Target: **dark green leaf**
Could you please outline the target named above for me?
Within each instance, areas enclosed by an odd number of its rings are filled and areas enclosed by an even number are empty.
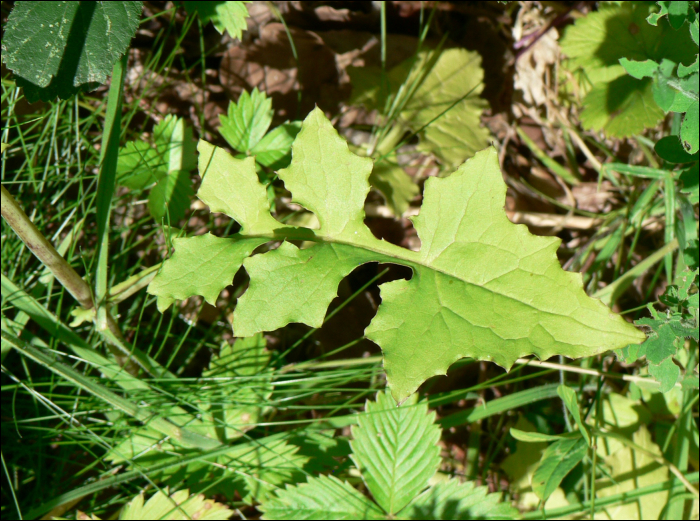
[[[670,163],[678,164],[685,163],[689,163],[698,160],[698,153],[692,155],[688,154],[682,145],[678,137],[670,135],[663,138],[657,142],[654,148],[659,157]]]
[[[24,87],[26,97],[31,103],[38,100],[49,101],[57,97],[65,99],[81,91],[91,90],[106,82],[114,64],[126,51],[138,26],[142,5],[142,1],[108,2],[17,2],[8,19],[2,41],[2,59],[15,75],[18,86]]]

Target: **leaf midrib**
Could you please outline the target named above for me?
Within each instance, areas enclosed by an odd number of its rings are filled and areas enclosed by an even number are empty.
[[[293,233],[288,234],[276,233],[239,234],[243,238],[259,238],[271,241],[297,240],[331,244],[337,244],[371,252],[387,258],[387,262],[406,266],[412,268],[422,267],[472,286],[486,290],[497,296],[519,303],[539,312],[550,315],[568,318],[583,326],[590,327],[573,316],[543,310],[533,305],[505,294],[499,293],[491,288],[468,281],[425,262],[420,257],[420,252],[413,251],[387,242],[382,239],[378,239],[368,232],[379,247],[373,247],[364,243],[355,243],[333,237],[333,238],[316,234],[314,229],[306,228],[296,228],[283,225],[281,229],[304,230],[295,237]],[[619,333],[618,331],[597,329],[605,333]],[[381,258],[366,262],[383,262]]]

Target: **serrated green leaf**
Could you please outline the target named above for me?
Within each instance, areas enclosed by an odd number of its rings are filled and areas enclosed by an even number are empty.
[[[389,395],[379,392],[375,402],[367,401],[364,414],[358,416],[358,425],[352,427],[353,440],[351,444],[353,451],[352,458],[359,470],[368,489],[381,508],[391,517],[398,513],[426,487],[430,478],[435,474],[440,462],[440,452],[437,443],[440,437],[440,428],[434,424],[435,417],[434,413],[428,414],[428,408],[425,402],[416,405],[415,400],[400,407]]]
[[[542,456],[539,466],[533,475],[532,480],[532,486],[533,490],[541,500],[546,501],[549,497],[559,486],[561,482],[568,474],[583,458],[586,454],[588,447],[585,439],[579,438],[577,439],[570,439],[560,440],[551,444],[545,451]]]
[[[587,428],[582,419],[578,402],[578,398],[574,390],[564,385],[560,385],[557,389],[558,394],[564,403],[567,409],[571,414],[581,434],[590,448],[591,443],[590,436]]]
[[[300,519],[313,520],[326,520],[385,519],[385,515],[377,506],[347,483],[343,482],[332,476],[321,476],[317,478],[310,478],[307,483],[277,491],[277,495],[257,508],[263,512],[263,519],[296,520]]]
[[[23,87],[28,101],[49,101],[57,98],[65,99],[79,92],[91,90],[106,82],[114,64],[126,51],[138,27],[142,6],[142,1],[110,2],[16,2],[5,27],[2,42],[2,60],[13,71],[18,86]]]
[[[697,55],[695,61],[691,65],[687,66],[681,63],[678,66],[678,74],[679,78],[684,78],[689,76],[700,71],[700,62]]]
[[[142,458],[150,453],[161,454],[176,451],[177,447],[167,439],[165,435],[153,429],[144,426],[135,430],[110,449],[104,459],[115,464],[119,464],[132,461],[138,458]]]
[[[207,370],[203,371],[202,379],[216,379],[217,385],[225,385],[225,395],[218,394],[210,397],[210,405],[206,415],[208,422],[215,431],[215,436],[223,442],[229,442],[240,437],[257,424],[263,411],[261,404],[265,403],[272,393],[273,387],[271,380],[272,374],[269,369],[270,353],[265,349],[266,343],[263,335],[259,334],[249,338],[238,339],[231,345],[227,343],[222,348],[218,356],[213,357]],[[225,382],[230,378],[230,383]]]
[[[229,104],[227,116],[221,115],[219,117],[221,124],[219,131],[233,149],[246,153],[251,151],[261,140],[267,131],[271,123],[273,114],[272,105],[272,100],[264,93],[255,88],[250,95],[246,90],[242,92],[237,102],[230,102]]]
[[[319,235],[353,241],[370,237],[370,233],[364,224],[364,202],[369,191],[368,179],[372,169],[372,159],[363,158],[351,153],[345,140],[341,138],[320,109],[315,109],[307,117],[292,147],[293,159],[289,167],[280,171],[278,175],[283,180],[286,187],[293,195],[292,201],[301,205],[316,214],[320,224]]]
[[[648,361],[653,364],[660,364],[662,361],[676,353],[676,349],[674,342],[677,336],[677,330],[674,325],[679,326],[680,317],[676,318],[672,317],[663,317],[657,313],[650,303],[648,306],[653,318],[645,318],[635,321],[639,325],[650,327],[649,336],[640,349],[646,356]]]
[[[208,233],[204,235],[188,238],[173,238],[175,252],[148,287],[148,292],[158,297],[158,308],[161,312],[167,309],[175,299],[182,300],[195,295],[202,295],[209,304],[215,305],[219,294],[227,286],[231,284],[244,259],[250,255],[254,249],[265,242],[265,238],[246,238],[242,237],[218,238]]]
[[[202,495],[190,495],[188,490],[181,490],[168,495],[167,488],[165,492],[159,490],[144,504],[144,494],[137,495],[120,513],[119,520],[154,520],[158,519],[171,520],[187,520],[191,519],[204,520],[227,520],[235,513],[224,505],[207,499]]]
[[[370,261],[373,257],[366,252],[340,244],[317,244],[307,249],[301,250],[292,244],[284,241],[276,250],[246,259],[243,264],[251,279],[248,290],[240,299],[234,316],[233,327],[237,335],[246,336],[262,331],[273,331],[286,324],[296,322],[318,327],[322,325],[328,307],[337,294],[337,289],[341,280],[360,264]],[[289,305],[293,300],[294,306]]]
[[[584,295],[580,274],[563,272],[556,258],[558,239],[531,236],[525,227],[513,225],[504,214],[505,188],[494,149],[482,151],[447,178],[427,180],[422,211],[414,222],[423,247],[416,253],[376,239],[363,222],[371,160],[353,155],[318,108],[307,117],[293,145],[293,159],[290,167],[278,172],[294,200],[317,215],[321,227],[315,230],[282,225],[270,215],[264,187],[257,179],[252,160],[240,161],[204,142],[200,143],[200,171],[205,176],[198,196],[215,211],[225,211],[243,226],[241,233],[229,239],[206,239],[224,249],[247,240],[253,248],[265,241],[305,240],[317,243],[306,251],[286,246],[245,262],[251,266],[250,296],[243,296],[234,312],[234,330],[249,336],[265,328],[276,329],[299,317],[316,324],[320,313],[316,304],[308,313],[299,302],[331,302],[337,290],[325,281],[329,276],[338,280],[354,266],[373,261],[396,263],[413,268],[413,279],[396,281],[381,286],[383,304],[365,334],[382,347],[392,394],[400,403],[432,375],[443,374],[454,361],[468,356],[510,367],[518,357],[533,353],[544,359],[559,353],[571,357],[588,356],[643,340],[644,335],[599,302]],[[228,264],[220,255],[203,269],[201,259],[208,256],[203,248],[177,259],[177,251],[150,285],[149,292],[158,296],[161,307],[174,299],[201,293],[210,303],[231,278],[249,245],[239,249]],[[265,318],[253,321],[254,311],[266,301],[268,306]],[[337,272],[331,274],[324,259],[333,259]],[[254,288],[275,288],[280,292],[266,295]],[[266,268],[284,264],[280,272]]]
[[[246,20],[248,16],[246,4],[251,2],[245,1],[184,1],[183,4],[188,13],[197,12],[203,26],[210,21],[221,35],[226,30],[232,38],[241,38],[243,30],[247,28]]]
[[[438,483],[421,494],[401,514],[401,518],[419,520],[451,520],[474,519],[513,519],[518,517],[518,511],[509,504],[502,502],[500,493],[488,493],[488,486],[477,487],[471,482],[461,483],[456,479],[452,478]]]
[[[195,145],[192,135],[192,128],[186,124],[184,118],[179,118],[173,115],[168,115],[153,128],[153,136],[157,153],[163,160],[162,166],[169,171],[178,170],[184,170],[189,171],[193,169],[197,166],[197,161]]]
[[[684,32],[675,32],[666,21],[661,21],[657,27],[648,24],[645,19],[649,13],[649,4],[634,2],[625,2],[618,5],[608,3],[601,5],[599,10],[577,20],[574,26],[569,27],[561,41],[562,50],[569,58],[569,67],[573,69],[582,68],[593,85],[592,89],[584,99],[581,120],[586,129],[605,130],[609,136],[624,137],[636,134],[647,128],[655,126],[664,116],[653,101],[652,85],[649,79],[639,80],[624,75],[626,70],[620,63],[633,68],[638,77],[650,74],[651,62],[660,64],[664,59],[673,64],[690,63],[695,57],[697,50]],[[662,89],[659,93],[668,93]]]
[[[244,487],[240,490],[243,501],[249,503],[262,502],[271,497],[274,491],[284,484],[297,483],[303,480],[305,475],[302,469],[309,459],[308,457],[297,453],[299,448],[283,440],[279,440],[249,451],[245,455],[232,459],[224,456],[218,459],[220,464],[230,468],[243,476]]]
[[[291,160],[291,147],[294,140],[301,128],[301,121],[293,121],[295,122],[285,123],[268,132],[250,151],[250,152],[260,164],[276,170],[287,167]]]

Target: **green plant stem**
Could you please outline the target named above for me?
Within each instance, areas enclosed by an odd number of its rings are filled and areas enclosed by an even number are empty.
[[[41,350],[31,346],[22,340],[2,330],[2,340],[8,343],[23,355],[31,359],[50,370],[64,379],[73,383],[82,389],[117,409],[163,434],[175,440],[185,447],[198,448],[204,450],[215,448],[222,444],[218,441],[201,435],[183,428],[166,419],[153,414],[149,408],[141,406],[123,398],[104,387],[94,382],[72,368],[56,360]]]
[[[697,392],[688,389],[683,392],[683,407],[676,424],[678,428],[672,459],[673,463],[682,473],[688,469],[689,441],[692,435],[691,424],[693,420],[692,411],[693,402],[697,399]],[[666,512],[666,519],[683,519],[686,501],[672,501],[674,494],[669,491],[668,502],[668,508]],[[691,353],[688,362],[687,367],[693,367],[695,364],[695,350],[691,348]]]
[[[2,210],[2,216],[32,253],[40,260],[79,303],[85,309],[92,309],[94,305],[89,286],[57,251],[38,229],[21,208],[5,187],[0,187],[2,195],[1,200]]]
[[[627,288],[640,276],[653,266],[678,248],[679,244],[677,239],[674,239],[667,244],[636,265],[635,267],[628,271],[615,281],[607,286],[595,292],[592,296],[601,300],[608,305],[615,301],[620,294]]]
[[[600,377],[619,379],[640,384],[647,384],[653,386],[661,385],[658,382],[647,377],[643,377],[618,373],[607,372],[573,366],[568,365],[530,359],[520,358],[514,363],[519,364],[533,365],[532,366],[557,370]],[[676,387],[681,387],[681,383],[677,383]]]
[[[121,130],[121,115],[123,91],[127,60],[126,53],[121,59],[115,62],[108,97],[107,109],[103,134],[100,162],[100,170],[97,188],[96,204],[97,214],[98,246],[96,276],[95,281],[95,297],[98,305],[97,316],[97,329],[103,331],[111,329],[107,323],[108,310],[104,306],[104,301],[107,296],[108,286],[108,268],[110,217],[112,200],[115,188],[120,134]]]
[[[162,263],[157,264],[145,269],[122,282],[112,287],[109,291],[109,301],[113,304],[123,301],[150,283],[156,275],[158,270],[162,267]]]
[[[676,197],[674,180],[669,174],[664,180],[664,195],[665,217],[665,241],[667,244],[674,240],[675,232],[676,204],[675,195]],[[664,265],[668,282],[670,283],[673,279],[673,256],[671,251],[664,257]]]

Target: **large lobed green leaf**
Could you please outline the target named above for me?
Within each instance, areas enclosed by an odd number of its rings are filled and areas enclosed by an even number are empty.
[[[359,265],[372,261],[398,263],[413,268],[413,278],[381,285],[382,305],[365,334],[383,349],[385,368],[394,398],[401,403],[429,377],[445,373],[451,364],[464,356],[491,361],[509,369],[518,357],[533,354],[542,359],[559,354],[571,357],[589,356],[644,340],[644,335],[583,291],[581,274],[562,271],[556,256],[559,239],[532,236],[524,225],[513,225],[503,212],[506,191],[494,149],[483,150],[447,178],[430,178],[426,183],[423,206],[414,223],[422,244],[420,252],[410,251],[375,238],[364,223],[364,206],[373,161],[353,154],[318,108],[306,118],[292,148],[293,158],[290,167],[278,172],[295,201],[316,214],[321,227],[317,230],[282,225],[269,214],[265,188],[258,180],[253,160],[239,160],[205,142],[200,142],[200,173],[203,179],[198,196],[214,211],[223,211],[241,224],[242,230],[231,238],[184,238],[175,243],[176,250],[147,290],[158,297],[160,310],[175,300],[203,294],[212,303],[242,263],[250,275],[250,286],[235,308],[233,323],[235,336],[248,336],[264,330],[274,330],[295,321],[319,327],[327,308],[337,292],[337,282]],[[253,249],[266,241],[313,240],[314,246],[302,250],[288,242],[269,252],[249,257]],[[211,251],[197,240],[217,245]]]
[[[83,90],[91,90],[106,82],[114,64],[126,51],[137,29],[142,8],[142,1],[108,2],[35,2],[25,1],[16,3],[8,18],[2,41],[2,59],[14,74],[18,85],[24,88],[26,98],[31,102],[39,100],[48,101],[57,98],[65,99]]]

